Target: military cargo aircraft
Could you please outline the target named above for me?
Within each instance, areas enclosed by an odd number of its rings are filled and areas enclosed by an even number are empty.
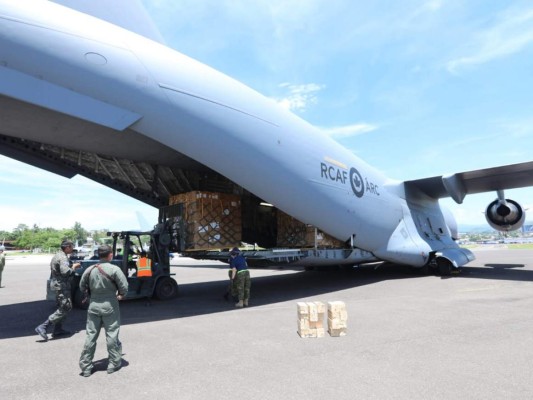
[[[211,189],[247,192],[305,223],[313,225],[341,241],[362,260],[382,260],[419,267],[436,266],[445,273],[474,259],[472,252],[456,245],[457,229],[453,216],[439,206],[438,198],[450,197],[460,204],[466,195],[489,191],[495,191],[495,200],[487,206],[486,217],[491,227],[503,231],[517,229],[525,221],[525,212],[518,202],[506,198],[503,190],[533,185],[533,162],[524,163],[401,182],[391,180],[315,127],[243,84],[166,46],[143,12],[138,1],[86,1],[0,0],[0,153],[67,177],[81,174],[159,208],[168,204],[168,196],[190,190]]]

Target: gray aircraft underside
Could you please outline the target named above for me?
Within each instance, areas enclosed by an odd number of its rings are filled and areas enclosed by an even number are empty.
[[[392,181],[311,125],[244,85],[167,47],[151,24],[147,23],[137,1],[92,2],[57,1],[69,6],[76,5],[82,12],[47,1],[35,0],[23,2],[0,0],[0,153],[67,177],[81,174],[157,207],[167,205],[169,196],[193,190],[247,191],[301,221],[315,226],[347,244],[355,261],[384,260],[421,267],[433,262],[445,262],[457,267],[473,260],[472,252],[458,247],[454,240],[457,233],[453,217],[439,208],[438,198],[449,197],[460,203],[467,194],[496,191],[497,199],[487,207],[487,221],[498,230],[516,229],[525,221],[525,213],[518,203],[505,198],[502,190],[533,185],[533,162],[402,182]],[[132,10],[132,18],[123,10]]]

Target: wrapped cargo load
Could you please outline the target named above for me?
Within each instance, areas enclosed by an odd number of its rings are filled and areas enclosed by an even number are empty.
[[[329,248],[343,248],[345,243],[317,229],[313,226],[304,223],[279,210],[277,212],[277,247],[283,247],[306,248],[310,247]]]
[[[183,217],[185,250],[221,249],[240,245],[242,239],[241,196],[231,194],[211,192],[194,191],[171,196],[168,205],[183,204]]]

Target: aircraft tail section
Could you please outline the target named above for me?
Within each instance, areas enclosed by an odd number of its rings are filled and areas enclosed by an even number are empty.
[[[165,45],[165,42],[159,31],[144,8],[140,0],[115,0],[111,1],[107,0],[50,0],[56,3],[109,22]]]

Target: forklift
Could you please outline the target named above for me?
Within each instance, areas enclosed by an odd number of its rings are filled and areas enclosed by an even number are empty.
[[[120,267],[127,279],[129,288],[125,299],[154,298],[161,300],[169,300],[175,298],[178,293],[178,285],[172,276],[176,274],[170,273],[170,252],[175,251],[178,234],[172,231],[173,224],[160,218],[160,222],[156,225],[152,231],[131,231],[107,232],[107,236],[110,236],[113,240],[112,248],[113,256],[111,263]],[[85,260],[75,261],[81,263],[81,267],[77,269],[73,275],[71,286],[71,292],[73,304],[76,308],[86,309],[89,305],[82,302],[84,295],[79,288],[79,283],[85,270],[98,263],[99,260]],[[137,277],[136,260],[144,251],[151,261],[152,277]],[[47,285],[47,300],[55,300],[55,293],[49,289],[49,279]],[[121,249],[124,254],[118,254]]]

